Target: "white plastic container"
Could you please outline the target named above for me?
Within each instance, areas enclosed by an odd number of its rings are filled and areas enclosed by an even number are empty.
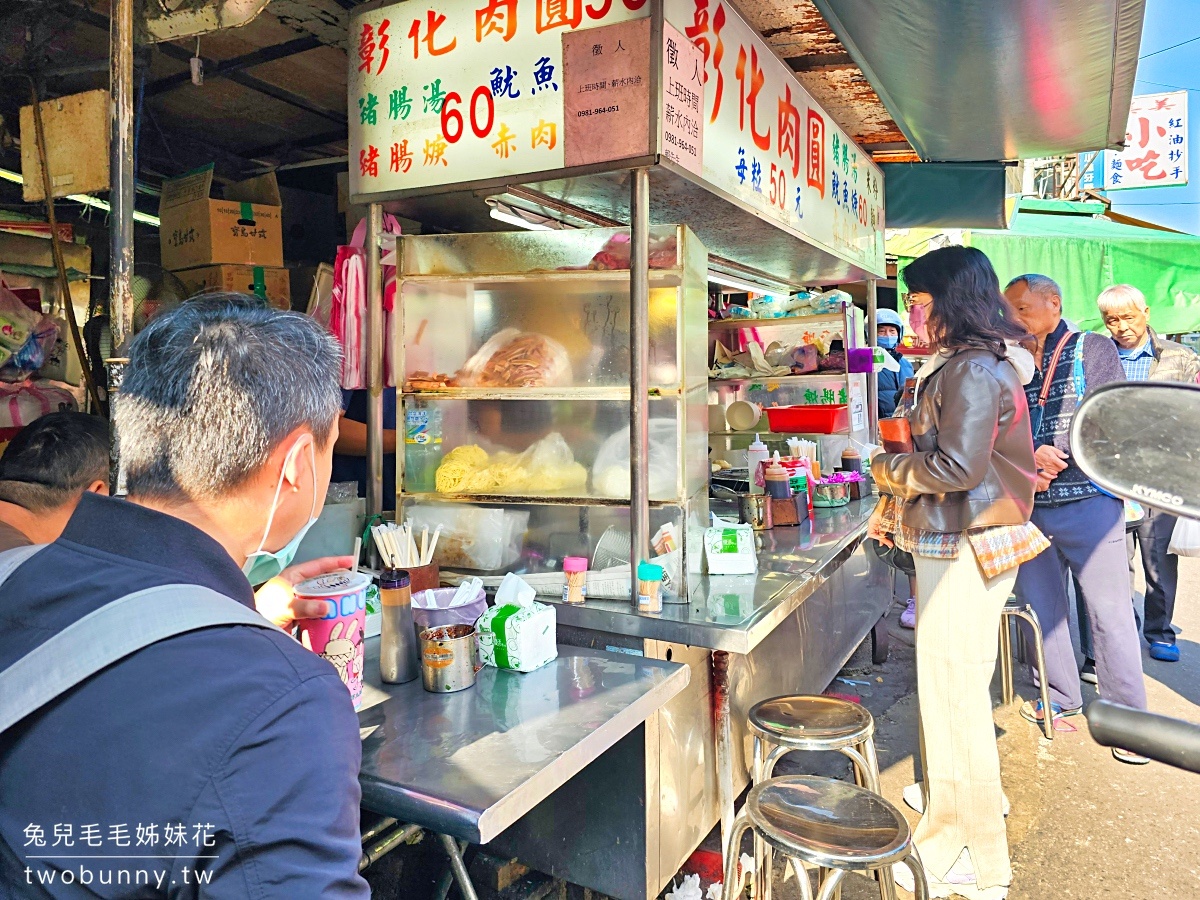
[[[754,442],[750,444],[746,451],[747,465],[749,473],[750,489],[751,494],[763,494],[764,488],[757,486],[755,482],[755,477],[759,464],[769,461],[770,453],[766,444],[762,442],[760,436],[756,433]]]

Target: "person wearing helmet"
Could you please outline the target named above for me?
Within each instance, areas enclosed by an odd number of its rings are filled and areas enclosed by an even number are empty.
[[[902,319],[896,311],[889,309],[880,309],[877,314],[877,343],[894,357],[900,366],[899,371],[881,370],[878,375],[878,415],[880,419],[892,416],[901,397],[907,379],[914,377],[914,371],[910,362],[900,354],[898,347],[904,335],[904,327]]]

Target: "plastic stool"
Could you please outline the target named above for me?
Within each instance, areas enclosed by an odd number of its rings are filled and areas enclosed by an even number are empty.
[[[1002,699],[1005,704],[1011,704],[1014,698],[1012,620],[1017,619],[1027,621],[1034,636],[1034,648],[1042,704],[1044,713],[1042,727],[1047,740],[1053,740],[1054,734],[1053,718],[1046,670],[1043,635],[1037,615],[1031,606],[1006,605],[1002,610],[999,633],[999,649],[1001,676]]]
[[[776,765],[781,757],[792,750],[839,752],[852,761],[856,784],[875,794],[879,793],[878,763],[873,741],[874,723],[871,714],[858,703],[822,695],[793,695],[773,698],[757,703],[748,714],[749,729],[754,738],[751,779],[753,786],[771,779]],[[757,881],[759,900],[771,900],[770,876],[771,856],[770,844],[756,837],[754,857],[758,871],[767,873]],[[895,893],[884,893],[886,900],[891,900]],[[892,883],[890,876],[881,885]]]
[[[832,900],[840,896],[841,883],[848,871],[863,870],[877,874],[882,898],[896,896],[892,864],[905,863],[913,873],[916,900],[928,899],[928,888],[923,868],[912,843],[910,827],[900,810],[868,789],[837,780],[805,776],[786,776],[765,781],[752,787],[733,827],[723,889],[723,900],[733,900],[742,893],[738,848],[746,830],[786,857],[798,880],[802,900],[814,900],[805,864],[817,867],[821,883],[816,900]],[[772,877],[768,869],[762,882],[769,885]]]

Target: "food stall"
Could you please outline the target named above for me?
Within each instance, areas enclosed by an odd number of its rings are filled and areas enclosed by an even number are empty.
[[[871,500],[857,501],[757,535],[751,574],[709,575],[702,545],[711,512],[732,513],[708,496],[708,281],[733,278],[771,292],[875,279],[884,275],[882,175],[733,8],[700,0],[486,3],[445,0],[424,11],[400,3],[358,11],[351,21],[351,202],[368,205],[369,509],[382,508],[382,391],[399,390],[411,439],[397,456],[397,517],[442,532],[436,556],[444,577],[519,573],[544,596],[557,591],[558,643],[688,666],[689,684],[610,749],[493,838],[489,845],[546,872],[619,898],[656,895],[717,822],[732,823],[734,799],[747,782],[745,713],[755,701],[784,692],[821,692],[886,611],[892,597],[888,574],[861,546]],[[660,611],[639,610],[630,581],[639,561],[663,563],[665,601]],[[585,603],[562,603],[563,560],[576,555],[591,560]],[[385,212],[423,223],[428,233],[398,236],[384,230]],[[527,230],[495,233],[496,219]]]

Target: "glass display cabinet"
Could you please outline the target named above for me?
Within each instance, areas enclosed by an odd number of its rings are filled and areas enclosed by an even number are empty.
[[[404,448],[397,455],[397,509],[418,527],[443,528],[436,559],[442,567],[478,574],[556,572],[564,555],[586,555],[595,568],[628,562],[630,486],[630,314],[629,229],[591,229],[404,237],[398,240],[396,307],[392,317],[391,360],[402,377]],[[686,602],[691,574],[699,574],[701,546],[695,532],[707,525],[707,252],[686,226],[663,225],[650,229],[649,516],[659,551],[678,549],[676,598]]]

